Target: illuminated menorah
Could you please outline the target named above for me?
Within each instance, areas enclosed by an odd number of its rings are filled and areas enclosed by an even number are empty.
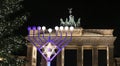
[[[74,27],[70,26],[72,27],[64,26],[66,27],[60,26],[61,27],[56,26],[55,29],[55,34],[52,34],[52,30],[53,31],[50,27],[48,30],[49,31],[46,31],[46,27],[45,26],[41,27],[40,26],[36,27],[35,26],[31,27],[28,27],[29,35],[28,34],[28,39],[37,49],[42,55],[46,60],[47,62],[47,66],[50,66],[51,64],[51,62],[62,49],[63,48],[72,40],[72,33],[74,29]],[[49,33],[46,33],[47,32]]]

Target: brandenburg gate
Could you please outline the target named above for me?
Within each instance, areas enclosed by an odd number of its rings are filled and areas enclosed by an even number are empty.
[[[76,29],[75,29],[73,33],[73,37],[72,42],[71,42],[63,49],[62,50],[58,56],[57,55],[57,59],[56,66],[64,66],[65,62],[65,50],[76,50],[77,52],[77,66],[85,66],[84,62],[85,60],[84,61],[85,56],[84,58],[85,54],[84,56],[85,53],[83,53],[87,50],[89,50],[90,51],[92,55],[91,56],[92,59],[90,60],[92,61],[90,66],[101,66],[99,65],[100,61],[98,59],[100,51],[104,50],[103,51],[107,54],[105,54],[106,56],[105,58],[107,59],[102,61],[106,62],[106,66],[114,66],[113,50],[114,48],[114,42],[116,38],[117,37],[115,37],[112,35],[113,31],[112,29],[86,29],[78,28]],[[28,54],[27,59],[28,57],[29,63],[28,62],[27,66],[36,66],[37,60],[38,59],[40,58],[37,58],[37,51],[35,47],[30,44],[28,44]],[[45,61],[43,57],[42,59],[43,60],[39,63],[44,64],[40,66],[45,66],[44,63],[45,65]]]
[[[76,52],[76,57],[74,56],[72,56],[76,58],[76,60],[75,58],[76,64],[74,65],[79,66],[89,66],[87,65],[92,66],[114,66],[114,56],[113,58],[114,51],[113,53],[114,47],[114,42],[116,38],[117,37],[113,36],[113,31],[115,30],[111,29],[85,29],[81,27],[77,27],[76,28],[77,24],[72,22],[73,23],[72,25],[76,27],[73,32],[72,39],[72,41],[64,48],[62,50],[56,57],[55,64],[55,66],[65,66],[67,64],[65,60],[66,60],[65,57],[66,59],[65,52],[67,50],[75,50]],[[37,58],[37,51],[36,49],[32,44],[28,43],[27,56],[27,60],[29,60],[27,64],[25,65],[28,66],[37,66],[37,63],[40,63],[40,66],[46,66],[46,62],[44,58],[41,55],[41,58]],[[71,14],[71,9],[70,12],[69,21],[67,22],[73,21],[74,17]],[[61,23],[64,27],[65,25],[65,21],[64,23],[62,19],[61,18]],[[37,61],[37,59],[40,59],[40,61]],[[45,35],[47,38],[47,33]],[[76,23],[80,24],[79,22]],[[69,24],[68,25],[69,27]],[[69,57],[69,54],[68,55]]]

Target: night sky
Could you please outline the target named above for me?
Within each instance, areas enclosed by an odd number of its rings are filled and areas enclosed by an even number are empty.
[[[26,0],[25,2],[25,6],[26,10],[30,12],[31,16],[29,20],[29,25],[43,25],[51,27],[54,27],[55,25],[59,25],[60,21],[59,20],[60,18],[64,18],[64,19],[69,16],[68,9],[69,8],[73,8],[73,12],[72,15],[74,15],[76,21],[80,16],[81,20],[81,26],[84,28],[115,28],[119,26],[120,16],[120,7],[119,3],[115,2],[109,3],[111,2],[105,1],[80,1],[74,0],[72,1],[68,0],[70,1],[59,0],[55,1],[51,0],[43,0],[45,1],[37,0]]]
[[[60,24],[60,18],[63,18],[65,20],[66,16],[68,19],[69,14],[68,12],[68,8],[73,8],[73,10],[71,11],[73,11],[72,15],[74,15],[76,21],[80,16],[81,20],[81,26],[86,29],[90,28],[95,29],[114,29],[114,31],[113,35],[119,37],[116,40],[114,46],[115,44],[115,55],[113,56],[117,57],[120,56],[120,53],[118,52],[120,49],[120,26],[119,28],[120,24],[120,4],[119,2],[111,1],[104,1],[106,0],[102,1],[103,0],[95,1],[90,1],[92,0],[87,1],[83,0],[84,1],[79,0],[81,1],[73,0],[54,0],[56,1],[52,0],[25,0],[24,2],[25,10],[31,13],[30,14],[30,15],[26,24],[25,25],[26,27],[31,26],[39,26],[37,25],[44,26],[42,25],[47,26],[48,29],[50,27],[55,28],[53,27]],[[25,28],[26,30],[28,29],[26,28]]]

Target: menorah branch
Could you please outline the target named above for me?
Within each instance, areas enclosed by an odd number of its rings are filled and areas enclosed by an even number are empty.
[[[51,62],[62,49],[63,48],[72,40],[72,32],[74,28],[71,26],[72,27],[65,26],[67,27],[59,26],[61,27],[56,26],[55,29],[55,33],[56,31],[55,36],[51,36],[53,30],[50,28],[49,27],[48,31],[46,31],[46,27],[44,26],[43,25],[42,30],[40,26],[36,27],[34,26],[32,27],[28,27],[29,35],[28,34],[28,39],[37,49],[42,55],[46,60],[47,62],[47,66],[51,66],[50,65]],[[68,36],[68,32],[70,35],[71,36]]]

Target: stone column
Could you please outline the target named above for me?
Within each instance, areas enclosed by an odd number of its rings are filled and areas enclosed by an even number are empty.
[[[92,50],[92,66],[98,66],[98,50],[96,46],[94,46]]]
[[[81,60],[82,66],[83,66],[83,61],[84,57],[83,59],[84,55],[84,47],[82,45],[81,52],[82,50],[81,58],[82,62]]]
[[[108,47],[109,51],[109,56],[107,55],[109,57],[108,62],[109,60],[109,66],[114,66],[114,62],[113,53],[113,46],[110,46]]]
[[[64,49],[65,51],[64,47],[61,52],[57,55],[57,66],[64,66]]]
[[[32,61],[30,60],[32,60],[31,56],[32,58],[32,51],[31,53],[32,49],[32,45],[28,44],[27,47],[27,59],[28,63],[27,61],[26,66],[32,66]]]
[[[37,61],[36,63],[37,59],[36,56],[37,58],[37,49],[32,45],[28,44],[27,49],[27,57],[28,63],[27,61],[26,66],[36,66],[36,65]]]
[[[32,46],[32,66],[36,66],[37,60],[37,50],[35,46]]]
[[[78,47],[77,52],[77,66],[82,66],[82,47],[80,47],[82,46]]]

